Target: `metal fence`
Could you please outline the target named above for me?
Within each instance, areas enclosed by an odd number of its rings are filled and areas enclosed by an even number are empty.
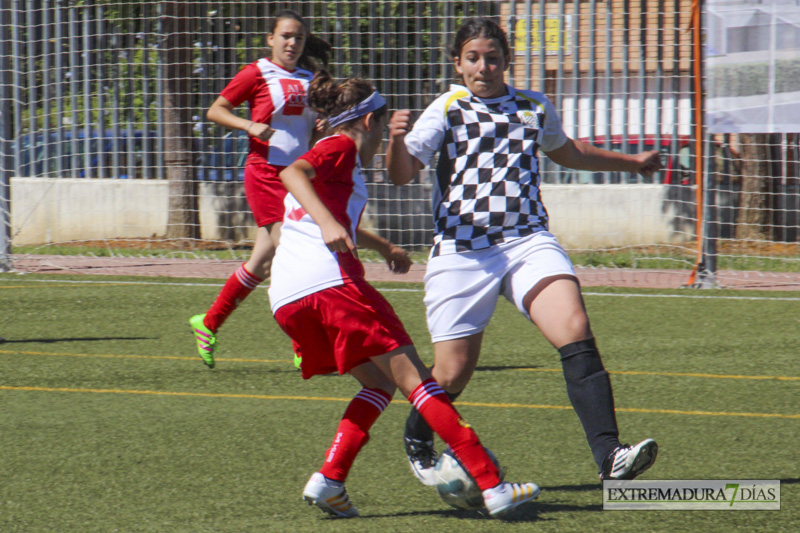
[[[477,15],[494,16],[508,32],[514,54],[507,80],[518,87],[543,91],[554,100],[568,134],[603,148],[634,152],[656,147],[664,152],[668,169],[654,179],[670,188],[667,196],[690,227],[697,211],[692,189],[695,173],[691,42],[687,30],[691,0],[600,0],[412,1],[316,1],[285,2],[222,0],[187,2],[183,32],[191,35],[191,91],[192,143],[198,180],[240,182],[248,138],[207,122],[205,112],[227,82],[244,65],[264,56],[265,34],[272,16],[283,8],[295,9],[310,21],[314,32],[333,44],[332,70],[339,77],[357,75],[372,79],[394,107],[421,110],[452,81],[454,72],[446,47],[463,17]],[[11,238],[9,220],[10,177],[165,179],[165,80],[171,66],[165,58],[164,2],[142,0],[5,0],[0,7],[0,216],[3,228],[0,253],[8,254]],[[417,184],[396,190],[386,185],[381,156],[370,173],[370,191],[380,209],[379,229],[402,244],[423,246],[430,242],[429,194],[430,174],[423,171]],[[727,140],[709,136],[706,165],[719,185],[717,197],[707,200],[718,205],[728,225],[735,225],[741,186],[738,166],[725,163],[738,157]],[[797,202],[797,135],[780,137],[773,167],[785,169],[770,192],[783,201],[778,210],[792,219],[779,224],[798,225],[790,213]],[[575,172],[555,167],[542,156],[543,180],[549,183],[588,184],[643,183],[642,177],[617,173]]]
[[[244,134],[223,129],[205,120],[205,112],[231,77],[244,65],[264,55],[265,34],[272,16],[283,8],[295,9],[310,21],[314,32],[333,44],[332,69],[337,76],[363,76],[373,80],[395,108],[422,109],[453,80],[454,70],[446,48],[463,17],[478,15],[495,17],[509,33],[514,53],[508,82],[549,93],[561,111],[567,133],[603,147],[633,152],[652,145],[669,152],[674,173],[679,171],[678,150],[688,145],[686,65],[678,25],[686,16],[687,0],[671,3],[675,26],[651,43],[641,30],[636,34],[644,51],[635,62],[613,56],[611,46],[630,52],[638,47],[631,39],[637,27],[652,25],[646,14],[665,11],[665,0],[631,6],[630,2],[570,1],[410,1],[273,2],[224,0],[188,2],[183,31],[191,34],[192,87],[190,96],[196,178],[203,181],[240,181],[248,141]],[[165,56],[165,2],[134,0],[12,0],[3,5],[3,66],[0,70],[0,98],[4,106],[4,176],[33,177],[156,179],[165,179],[165,80],[171,67]],[[431,172],[425,170],[413,186],[395,190],[386,183],[380,156],[369,175],[377,226],[384,234],[403,245],[426,246],[430,241],[429,193]],[[551,165],[544,157],[544,180],[553,183],[615,183],[640,181],[639,176],[602,173],[575,173]],[[647,63],[648,57],[669,48],[674,68],[668,75]],[[646,106],[666,111],[645,117]],[[624,26],[611,22],[615,15],[623,16]],[[659,75],[656,85],[647,80]]]
[[[11,168],[14,176],[96,177],[164,179],[164,71],[167,67],[161,47],[163,39],[161,2],[146,1],[105,2],[101,1],[12,0],[4,11],[3,38],[5,65],[1,72],[2,102],[11,102],[7,116],[11,129],[5,140],[12,159]],[[392,107],[421,109],[452,75],[452,66],[442,50],[457,21],[465,15],[497,15],[498,2],[281,2],[190,2],[185,22],[192,37],[194,142],[199,179],[241,179],[241,161],[247,145],[245,135],[232,135],[205,120],[205,112],[224,86],[242,66],[264,55],[266,29],[272,16],[283,8],[294,8],[311,21],[315,32],[333,44],[332,70],[340,76],[360,75],[376,81],[383,92],[392,95]]]
[[[420,110],[448,84],[454,73],[445,48],[460,20],[467,15],[496,16],[507,29],[514,48],[514,64],[508,73],[511,84],[550,93],[561,112],[568,135],[610,149],[636,152],[653,146],[675,156],[691,134],[687,39],[682,27],[687,17],[688,2],[670,2],[671,13],[665,13],[665,0],[633,6],[628,2],[573,1],[533,2],[527,1],[342,2],[281,2],[225,1],[188,3],[185,25],[192,38],[194,145],[199,180],[239,180],[246,136],[225,131],[205,121],[204,112],[239,68],[264,54],[266,28],[272,16],[282,8],[295,8],[312,22],[314,31],[333,44],[333,70],[340,76],[360,75],[375,81],[383,92],[392,96],[391,107]],[[164,81],[166,64],[163,52],[163,3],[151,1],[55,0],[11,0],[4,9],[4,67],[0,72],[3,102],[11,102],[6,118],[12,128],[6,138],[15,176],[98,177],[164,179]],[[608,183],[639,181],[636,176],[573,174],[549,165],[543,160],[547,182]]]

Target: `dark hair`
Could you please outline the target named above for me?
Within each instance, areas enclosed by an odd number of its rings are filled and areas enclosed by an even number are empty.
[[[507,68],[510,63],[510,49],[507,36],[505,32],[494,20],[484,17],[476,17],[465,20],[455,35],[455,39],[449,51],[452,58],[460,57],[462,48],[467,42],[480,37],[497,40],[501,46]]]
[[[375,90],[374,86],[367,80],[359,78],[350,78],[339,83],[335,81],[328,71],[320,70],[310,83],[308,94],[308,106],[327,117],[336,116],[349,109],[368,98]],[[373,112],[376,119],[381,118],[389,110],[385,105]],[[343,127],[358,119],[354,118],[350,121],[343,123]]]
[[[289,19],[294,20],[302,24],[306,31],[306,42],[302,53],[297,64],[300,67],[313,72],[316,72],[328,66],[330,52],[332,48],[328,42],[312,34],[310,27],[306,20],[299,14],[292,10],[287,9],[279,12],[273,19],[270,27],[268,33],[273,34],[280,20]]]

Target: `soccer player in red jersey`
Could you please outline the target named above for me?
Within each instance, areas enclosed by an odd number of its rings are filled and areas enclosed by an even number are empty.
[[[308,107],[306,102],[308,85],[317,69],[327,64],[330,45],[311,34],[306,21],[294,11],[285,10],[276,15],[267,34],[267,41],[272,54],[246,66],[231,80],[207,112],[208,119],[225,127],[245,131],[250,137],[250,146],[245,167],[244,187],[248,203],[258,226],[255,242],[250,258],[233,273],[207,312],[193,316],[190,320],[200,357],[209,368],[215,367],[214,356],[217,350],[217,332],[223,323],[252,291],[269,276],[270,267],[280,236],[285,190],[279,178],[279,172],[308,150],[312,143],[318,114]],[[250,120],[238,116],[232,111],[246,101],[250,106]]]
[[[498,516],[538,496],[539,487],[533,483],[517,484],[501,481],[499,472],[470,426],[461,418],[420,359],[405,328],[386,299],[364,279],[364,269],[357,256],[356,244],[378,250],[396,271],[407,271],[411,263],[404,251],[384,239],[358,228],[368,198],[362,167],[370,164],[380,144],[389,117],[385,101],[367,80],[352,79],[338,84],[325,73],[319,73],[310,85],[309,105],[327,116],[331,135],[319,141],[313,148],[279,174],[289,193],[286,197],[283,236],[272,265],[272,282],[269,292],[271,307],[279,326],[292,338],[295,351],[302,356],[301,374],[306,378],[334,371],[353,375],[363,387],[347,407],[321,468],[311,476],[303,491],[303,498],[335,517],[353,517],[358,515],[343,485],[359,450],[369,441],[369,431],[398,388],[451,449],[482,491],[485,505],[491,516]]]

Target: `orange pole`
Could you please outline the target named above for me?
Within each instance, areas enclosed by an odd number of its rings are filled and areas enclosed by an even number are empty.
[[[692,48],[694,85],[695,131],[696,176],[697,256],[695,265],[686,284],[690,286],[695,283],[697,277],[698,269],[703,258],[703,241],[702,237],[703,217],[703,198],[704,192],[703,177],[703,127],[704,123],[703,110],[702,63],[703,59],[702,48],[701,0],[692,0],[692,6],[690,28],[692,32]]]

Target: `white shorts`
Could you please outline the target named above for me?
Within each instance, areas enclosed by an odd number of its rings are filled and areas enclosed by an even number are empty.
[[[567,254],[552,234],[544,231],[520,239],[479,250],[443,255],[431,258],[428,263],[425,278],[425,301],[428,326],[433,342],[457,339],[482,332],[488,325],[496,306],[500,294],[514,304],[526,317],[530,318],[523,304],[524,297],[540,280],[551,276],[565,274],[575,276],[572,264]]]

